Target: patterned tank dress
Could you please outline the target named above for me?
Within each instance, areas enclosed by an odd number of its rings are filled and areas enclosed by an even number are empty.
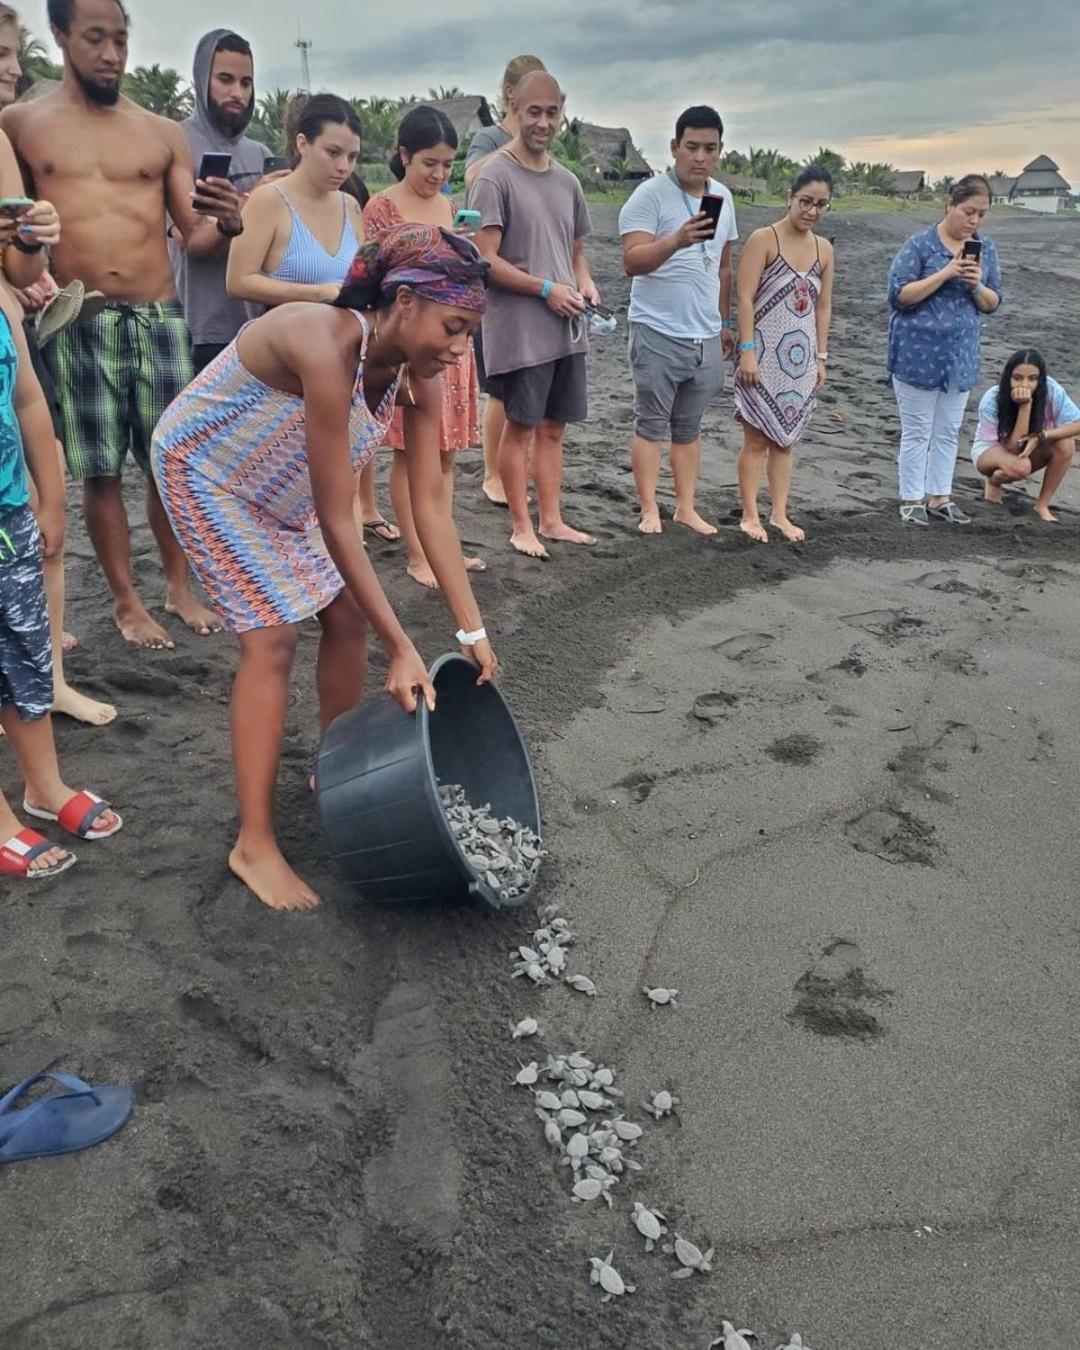
[[[763,271],[754,300],[755,339],[759,366],[759,380],[757,386],[746,386],[736,380],[734,398],[737,418],[757,429],[774,444],[791,449],[804,434],[816,404],[817,353],[816,306],[821,290],[820,248],[816,260],[807,273],[799,273],[783,256],[776,230],[777,256]]]
[[[345,585],[327,550],[317,521],[309,475],[303,398],[269,387],[250,373],[240,361],[235,339],[168,408],[155,430],[151,455],[154,477],[171,525],[210,603],[228,629],[237,632],[301,622],[328,607]],[[392,419],[400,376],[391,385],[373,414],[364,397],[363,368],[370,331],[364,314],[352,310],[363,332],[350,416],[350,458],[356,472],[366,464],[385,435]]]

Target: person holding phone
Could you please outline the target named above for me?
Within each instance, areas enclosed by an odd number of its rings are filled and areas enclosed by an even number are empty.
[[[738,236],[733,199],[728,189],[711,177],[723,148],[723,121],[714,108],[695,105],[679,115],[671,145],[674,168],[638,185],[618,216],[625,272],[631,277],[629,360],[635,391],[635,425],[630,454],[640,502],[639,531],[656,535],[663,529],[656,497],[663,441],[668,440],[675,487],[674,521],[704,536],[718,532],[695,508],[700,459],[700,430],[703,413],[723,392],[724,362],[735,350],[730,315],[732,284],[731,246]]]
[[[986,477],[984,494],[987,501],[1001,503],[1003,485],[1021,482],[1043,470],[1043,478],[1034,511],[1038,518],[1050,524],[1058,520],[1049,508],[1074,459],[1077,437],[1080,433],[1080,409],[1060,383],[1048,375],[1046,361],[1039,351],[1027,347],[1014,353],[1005,364],[997,385],[986,390],[979,403],[978,424],[971,450],[972,461],[978,472]]]
[[[246,134],[255,106],[253,55],[249,42],[231,30],[219,27],[204,35],[197,44],[194,58],[192,86],[196,108],[181,125],[200,178],[213,177],[227,179],[245,198],[271,169],[273,160],[266,145]],[[212,257],[194,258],[174,242],[171,249],[178,293],[191,335],[194,369],[197,374],[233,339],[241,327],[259,311],[255,307],[228,295],[225,270],[231,241],[222,236]]]
[[[933,518],[955,525],[969,525],[970,519],[952,500],[952,485],[964,411],[980,371],[980,343],[983,317],[996,312],[1002,299],[1002,279],[996,246],[979,230],[991,207],[990,187],[984,176],[970,173],[951,187],[942,220],[906,240],[891,265],[888,282],[890,313],[887,369],[891,377],[902,422],[898,464],[901,521],[923,527]]]
[[[65,225],[50,267],[61,287],[78,280],[107,297],[102,312],[66,327],[44,350],[57,386],[63,416],[64,448],[70,474],[83,482],[85,521],[113,597],[117,625],[125,639],[141,649],[173,646],[165,628],[151,616],[134,584],[122,471],[129,452],[147,473],[150,436],[161,412],[192,376],[190,336],[179,301],[165,234],[170,215],[184,246],[194,258],[215,255],[224,236],[241,229],[239,195],[227,179],[199,184],[200,211],[194,209],[195,185],[190,151],[180,127],[139,107],[120,91],[128,57],[129,18],[117,0],[48,0],[51,32],[64,57],[61,86],[33,100],[8,107],[0,117],[30,184],[46,184]],[[184,555],[173,537],[151,479],[147,478],[147,511],[166,573],[165,609],[201,636],[217,629],[217,619],[194,594]]]
[[[315,616],[322,627],[317,682],[321,726],[357,705],[366,671],[368,623],[376,630],[389,656],[387,687],[408,711],[415,710],[418,694],[434,707],[434,692],[426,667],[389,605],[355,528],[351,504],[353,475],[382,441],[403,388],[411,497],[418,532],[456,626],[458,644],[478,662],[480,683],[496,676],[497,661],[470,586],[456,533],[446,510],[439,440],[443,401],[439,372],[462,358],[485,306],[486,268],[471,242],[432,226],[409,224],[390,228],[359,250],[332,304],[285,304],[254,320],[169,409],[154,435],[154,469],[170,518],[196,571],[228,627],[239,635],[240,661],[233,690],[232,729],[241,827],[228,864],[263,903],[275,909],[310,909],[318,899],[283,858],[275,835],[273,801],[299,623]]]
[[[458,144],[457,132],[447,116],[437,109],[422,106],[411,109],[398,126],[396,151],[388,164],[398,183],[372,196],[363,212],[367,236],[377,238],[388,229],[410,222],[450,229],[458,228],[458,207],[442,190],[450,180]],[[443,411],[439,436],[447,513],[452,513],[454,454],[478,443],[478,386],[474,354],[471,344],[459,363],[443,370]],[[438,582],[424,552],[413,520],[409,495],[403,410],[399,408],[382,443],[395,452],[390,476],[390,498],[407,549],[407,574],[424,587],[435,588]],[[465,557],[466,566],[469,571],[483,571],[486,565],[481,558]],[[465,220],[461,233],[471,233]]]

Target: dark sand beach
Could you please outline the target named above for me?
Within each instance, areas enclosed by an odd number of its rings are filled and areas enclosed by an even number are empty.
[[[569,437],[567,517],[600,536],[593,551],[557,547],[546,565],[510,553],[504,514],[482,501],[478,452],[460,458],[460,532],[491,564],[475,585],[539,773],[549,852],[538,901],[557,901],[579,935],[571,966],[595,980],[597,998],[511,981],[507,954],[535,925],[532,911],[362,906],[326,865],[307,781],[316,747],[312,632],[305,633],[282,772],[281,819],[286,851],[326,901],[314,915],[280,916],[257,905],[225,868],[234,815],[226,718],[233,642],[180,633],[172,653],[134,653],[115,633],[91,550],[72,510],[69,625],[81,637],[71,676],[121,709],[108,731],[58,725],[67,777],[110,796],[127,818],[116,841],[79,847],[79,867],[47,889],[7,884],[0,893],[0,1081],[55,1063],[96,1081],[137,1083],[137,1114],[117,1138],[80,1156],[0,1168],[0,1346],[5,1350],[481,1350],[517,1347],[704,1350],[726,1316],[770,1350],[797,1329],[814,1350],[925,1350],[964,1345],[1075,1350],[1080,1334],[1078,880],[1080,469],[1069,473],[1054,528],[1035,521],[1026,492],[986,506],[963,444],[956,493],[974,525],[905,531],[895,513],[898,418],[884,371],[886,268],[897,246],[931,214],[843,215],[827,218],[839,268],[829,383],[796,467],[793,514],[810,535],[804,546],[750,544],[736,527],[736,431],[729,399],[707,418],[702,509],[723,527],[709,542],[667,523],[660,538],[638,536],[628,456],[630,394],[624,331],[593,346],[590,423]],[[515,1073],[519,1061],[576,1049],[617,1068],[629,1115],[646,1127],[613,1205],[575,1204]],[[1077,395],[1078,222],[1002,215],[988,222],[1004,265],[1006,305],[987,325],[982,391],[1017,345],[1038,344],[1056,377]],[[375,546],[387,591],[428,658],[448,648],[451,626],[439,599],[406,580],[400,547]],[[715,1253],[712,1274],[675,1282],[671,1257],[646,1253],[629,1220],[635,1199],[664,1211],[672,1228]],[[626,306],[612,208],[597,209],[591,254],[605,300]],[[609,1252],[637,1292],[605,1306],[588,1282],[588,1259]],[[135,531],[140,584],[160,604],[162,586],[148,529]],[[682,1099],[675,1116],[653,1124],[639,1103],[660,1087]],[[677,987],[679,1007],[650,1010],[643,984]],[[508,1021],[537,1016],[543,1040],[511,1043]],[[740,209],[742,236],[776,213]]]

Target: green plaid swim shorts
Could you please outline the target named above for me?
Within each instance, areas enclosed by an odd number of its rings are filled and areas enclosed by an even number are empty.
[[[57,389],[62,413],[64,449],[70,474],[77,479],[120,476],[129,450],[144,473],[150,474],[149,454],[152,432],[165,410],[193,378],[190,336],[179,301],[148,304],[112,303],[94,318],[68,326],[44,349]]]

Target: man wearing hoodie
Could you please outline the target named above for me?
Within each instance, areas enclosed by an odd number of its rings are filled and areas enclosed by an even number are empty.
[[[196,110],[182,125],[197,170],[204,153],[224,153],[232,156],[228,177],[239,193],[248,194],[264,174],[271,152],[260,142],[244,134],[254,112],[253,56],[249,42],[229,29],[214,29],[199,41],[195,54],[193,76]],[[209,257],[196,259],[173,241],[170,246],[178,292],[191,333],[195,371],[199,372],[230,343],[243,324],[258,312],[244,302],[230,298],[225,288],[229,240],[222,238],[217,252]]]

